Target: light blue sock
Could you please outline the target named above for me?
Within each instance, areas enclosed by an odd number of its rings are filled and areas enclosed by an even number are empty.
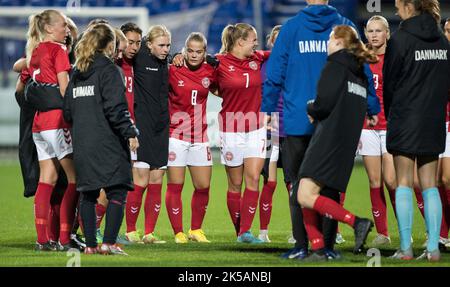
[[[396,190],[396,212],[397,216],[398,226],[400,237],[400,246],[401,250],[406,250],[410,248],[411,244],[411,236],[413,220],[413,211],[412,196],[413,192],[412,188],[407,187],[403,186],[398,186]]]
[[[435,251],[438,247],[440,232],[441,223],[442,217],[442,205],[438,189],[435,187],[426,189],[422,192],[424,203],[424,209],[425,219],[428,235],[427,251]]]

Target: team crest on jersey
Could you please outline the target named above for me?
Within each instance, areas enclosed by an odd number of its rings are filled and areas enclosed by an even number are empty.
[[[226,152],[225,156],[227,161],[229,161],[233,160],[233,153],[228,151],[229,152]]]
[[[235,67],[231,65],[229,67],[229,72],[234,72],[235,71]]]
[[[178,86],[180,87],[184,87],[184,81],[183,80],[179,80],[178,82]]]
[[[209,78],[206,77],[202,79],[202,84],[204,88],[209,88],[210,84],[210,82]]]
[[[172,151],[170,152],[169,153],[168,160],[172,162],[175,161],[176,157],[176,153]]]
[[[256,62],[255,61],[251,61],[249,64],[249,65],[251,69],[256,71],[258,68],[258,66]]]

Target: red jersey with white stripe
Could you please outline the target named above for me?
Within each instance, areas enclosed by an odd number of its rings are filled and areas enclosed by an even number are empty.
[[[177,67],[172,64],[169,68],[169,101],[170,123],[170,137],[193,143],[202,143],[208,141],[207,132],[206,110],[209,91],[213,89],[216,84],[215,72],[214,68],[207,64],[202,64],[198,69],[194,71],[185,66],[181,67]]]
[[[374,86],[375,86],[376,94],[379,100],[380,104],[381,111],[378,115],[378,124],[374,127],[368,127],[366,121],[364,123],[364,129],[381,130],[387,130],[387,124],[384,110],[383,95],[383,72],[384,58],[384,54],[382,55],[378,55],[379,59],[379,62],[372,64],[370,64],[370,68],[373,74]]]
[[[30,75],[36,82],[54,84],[58,85],[57,75],[61,72],[70,72],[71,67],[66,46],[62,44],[54,42],[43,42],[38,45],[33,52],[28,70]],[[59,109],[44,112],[36,112],[33,123],[32,132],[39,132],[47,130],[66,128],[71,126],[63,120],[63,111]]]
[[[268,59],[270,52],[262,51],[256,51],[251,57],[244,59],[238,59],[230,53],[216,55],[220,62],[219,66],[217,70],[218,90],[219,96],[223,98],[222,109],[219,114],[219,126],[221,131],[226,132],[247,132],[259,129],[264,125],[263,121],[264,119],[260,114],[262,89],[261,66],[264,61]]]
[[[124,76],[126,87],[126,97],[128,105],[128,109],[132,120],[135,122],[134,111],[134,92],[133,88],[134,78],[133,64],[132,60],[127,59],[124,57],[117,63],[122,69]]]

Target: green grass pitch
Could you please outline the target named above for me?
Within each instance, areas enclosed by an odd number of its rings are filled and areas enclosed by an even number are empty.
[[[191,243],[180,245],[174,243],[173,236],[164,203],[164,193],[162,208],[155,232],[169,243],[160,245],[136,245],[124,247],[130,257],[93,255],[89,256],[81,255],[81,266],[168,266],[177,267],[216,266],[239,267],[245,266],[264,267],[280,267],[319,266],[318,264],[307,264],[297,261],[280,259],[280,255],[292,246],[286,242],[290,232],[290,223],[288,203],[288,195],[282,182],[281,169],[278,178],[280,183],[274,195],[272,219],[268,229],[272,243],[256,246],[252,246],[236,243],[236,239],[226,205],[226,175],[222,165],[214,165],[210,201],[203,228],[212,243],[208,244]],[[33,198],[26,199],[22,195],[23,189],[19,165],[14,163],[0,163],[0,201],[3,205],[0,209],[0,266],[66,266],[69,258],[65,252],[40,253],[33,250],[36,237],[33,218]],[[371,218],[370,202],[367,179],[364,168],[356,164],[348,188],[345,207],[359,216]],[[444,252],[441,262],[435,264],[420,261],[400,262],[388,259],[386,255],[392,255],[399,243],[396,223],[390,203],[388,211],[389,229],[393,245],[381,251],[381,266],[450,266],[450,255]],[[342,260],[320,264],[320,266],[354,266],[365,267],[371,258],[364,255],[355,256],[351,252],[353,245],[353,230],[347,226],[340,224],[340,230],[347,242],[335,247],[344,255]],[[413,233],[415,254],[419,255],[423,249],[421,246],[425,239],[424,221],[416,207],[414,217],[414,228]],[[185,232],[189,231],[190,219],[190,200],[193,190],[189,176],[187,175],[183,196],[184,226]],[[259,230],[259,216],[256,214],[252,229],[255,235]],[[138,228],[143,229],[143,208],[138,221]],[[376,234],[374,229],[367,240],[369,244]],[[125,233],[125,220],[122,226],[121,233]]]

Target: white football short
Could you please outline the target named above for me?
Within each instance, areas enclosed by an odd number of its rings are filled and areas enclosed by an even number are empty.
[[[386,130],[377,130],[363,129],[361,134],[360,141],[358,147],[358,151],[359,155],[364,156],[380,156],[387,152],[386,145]]]
[[[169,146],[168,167],[174,167],[197,166],[212,166],[212,156],[210,148],[208,142],[202,143],[192,143],[174,138],[169,138]]]
[[[448,128],[449,122],[447,122],[446,125],[447,134],[446,137],[446,145],[445,150],[443,154],[440,154],[440,158],[446,157],[444,158],[450,157],[450,132],[448,132]]]
[[[271,143],[271,141],[267,141],[267,149],[266,158],[269,158],[270,160],[270,162],[277,162],[279,158],[279,146],[280,145]]]
[[[55,158],[59,160],[63,159],[66,156],[73,153],[72,141],[70,131],[69,129],[56,129],[52,130],[49,130],[33,133],[33,140],[35,144],[39,161]]]
[[[249,132],[238,132],[234,133],[230,132],[220,132],[221,154],[221,163],[225,165],[233,167],[242,165],[245,158],[266,158],[266,134],[267,132],[265,127]]]

